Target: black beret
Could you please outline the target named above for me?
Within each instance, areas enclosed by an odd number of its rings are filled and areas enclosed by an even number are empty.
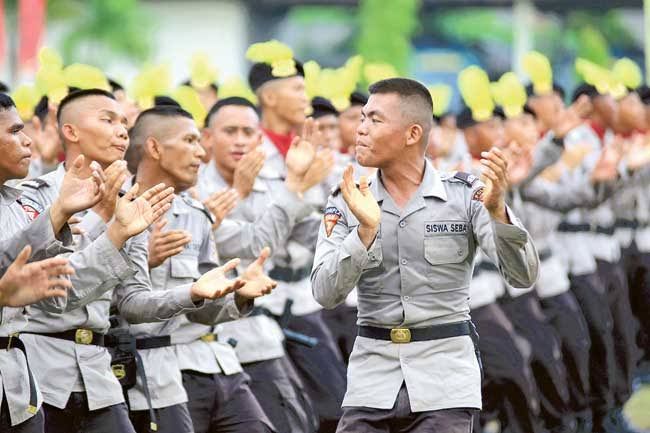
[[[574,90],[571,101],[574,102],[582,95],[586,95],[591,98],[594,98],[600,95],[595,86],[586,83],[582,83]]]
[[[276,79],[289,78],[287,77],[277,77],[272,74],[272,66],[266,63],[254,63],[250,71],[248,77],[249,84],[252,90],[255,91],[265,83]],[[296,74],[291,76],[304,76],[304,70],[302,65],[299,61],[295,60]]]
[[[351,106],[360,105],[365,105],[368,101],[368,96],[365,94],[361,92],[356,91],[352,93],[351,93],[349,98]]]
[[[328,115],[333,115],[338,116],[339,112],[328,99],[319,96],[312,99],[311,104],[313,111],[311,117],[315,119]]]
[[[564,89],[559,83],[553,81],[552,88],[554,92],[559,94],[562,100],[565,98],[566,93]],[[531,83],[526,86],[526,93],[528,97],[535,96],[533,85],[532,83]]]

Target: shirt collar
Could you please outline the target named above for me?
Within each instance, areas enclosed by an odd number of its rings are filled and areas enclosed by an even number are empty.
[[[0,185],[0,205],[5,206],[10,205],[16,202],[20,197],[23,192],[19,189],[15,188],[5,185]]]
[[[423,197],[437,197],[444,201],[447,200],[446,190],[439,173],[431,164],[429,160],[425,158],[425,164],[422,182],[419,187],[416,193],[421,195]],[[378,202],[383,201],[388,194],[381,180],[381,170],[378,170],[376,175],[371,178],[372,182],[370,186],[370,190]]]

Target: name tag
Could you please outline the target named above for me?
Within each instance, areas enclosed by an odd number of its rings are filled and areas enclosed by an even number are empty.
[[[438,222],[425,222],[424,229],[424,237],[431,236],[441,235],[456,234],[467,234],[468,230],[468,223],[461,221],[442,221]]]

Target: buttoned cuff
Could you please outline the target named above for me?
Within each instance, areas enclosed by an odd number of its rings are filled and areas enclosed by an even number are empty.
[[[229,294],[226,298],[225,308],[228,316],[231,320],[235,320],[241,318],[249,316],[252,312],[254,308],[254,299],[247,299],[247,303],[246,301],[240,310],[237,305],[235,294]]]
[[[78,225],[79,228],[83,229],[86,234],[93,240],[97,239],[99,236],[107,230],[107,225],[105,221],[95,211],[89,210]]]
[[[201,308],[206,305],[206,301],[202,299],[196,302],[193,301],[191,295],[191,288],[194,283],[190,283],[188,284],[183,284],[176,287],[171,290],[172,296],[173,301],[184,310],[195,310]]]
[[[343,248],[343,252],[347,254],[351,259],[354,266],[359,269],[367,269],[375,267],[381,263],[382,259],[381,245],[378,233],[370,247],[367,249],[361,240],[358,233],[358,225],[344,240],[342,244]]]
[[[505,224],[492,218],[492,226],[494,235],[499,238],[522,247],[528,242],[528,235],[520,222],[512,212],[508,206],[506,206],[506,213],[512,224]]]

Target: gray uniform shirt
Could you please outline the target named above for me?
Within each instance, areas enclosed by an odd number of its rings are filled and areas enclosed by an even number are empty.
[[[269,246],[274,257],[290,236],[298,220],[311,210],[293,193],[289,191],[280,178],[266,183],[258,177],[249,196],[242,200],[214,232],[214,237],[217,249],[222,260],[238,257],[245,263],[256,258],[265,246]],[[237,339],[236,353],[242,363],[247,363],[278,358],[284,355],[282,331],[275,320],[265,315],[258,315],[219,325],[217,334],[222,342],[232,338]],[[229,186],[219,173],[214,164],[210,162],[202,172],[197,187],[200,198],[204,199],[217,191]],[[262,298],[256,301],[256,305],[268,305],[268,301]],[[269,260],[266,265],[267,270],[273,268],[273,261]]]
[[[161,336],[171,336],[174,342],[184,342],[178,346],[139,350],[147,379],[153,408],[161,408],[187,402],[187,396],[182,382],[181,367],[209,373],[242,371],[231,346],[225,343],[196,341],[202,336],[212,332],[211,326],[191,322],[186,315],[180,315],[163,322],[130,325],[130,332],[137,338]],[[177,289],[184,286],[189,288],[202,274],[218,266],[218,260],[211,232],[211,221],[202,204],[186,196],[176,196],[172,206],[165,216],[168,230],[183,229],[191,234],[192,240],[181,253],[167,259],[159,266],[150,270],[152,289],[157,293]],[[207,323],[236,319],[241,315],[235,304],[233,294],[224,298],[206,303],[201,310],[194,311],[197,315],[201,313],[201,320]],[[128,391],[131,410],[147,410],[148,406],[139,376],[136,385]]]
[[[196,308],[186,287],[160,293],[152,293],[148,272],[146,235],[142,234],[129,240],[122,250],[116,250],[105,234],[106,226],[101,218],[92,211],[80,213],[86,233],[75,237],[75,253],[70,256],[70,263],[77,272],[72,280],[74,286],[95,293],[72,305],[79,308],[59,314],[53,314],[38,308],[31,308],[27,331],[38,333],[60,332],[78,328],[87,329],[104,334],[109,328],[109,309],[113,295],[123,317],[131,323],[139,323],[165,320]],[[122,390],[110,367],[111,358],[107,349],[99,346],[78,344],[70,341],[38,335],[24,334],[22,338],[27,349],[31,367],[40,385],[45,402],[59,408],[64,408],[72,391],[86,391],[90,411],[124,402]],[[40,178],[23,183],[24,195],[36,209],[48,206],[56,199],[64,174],[64,168],[61,164],[58,169]],[[70,310],[71,299],[67,299]]]
[[[49,209],[45,210],[30,225],[30,218],[19,203],[22,191],[6,186],[0,186],[0,244],[2,251],[1,260],[3,269],[8,267],[25,245],[32,245],[32,259],[42,259],[70,251],[66,246],[72,244],[72,236],[69,228],[66,224],[60,232],[61,242],[56,238],[49,216]],[[12,425],[16,425],[25,421],[34,415],[28,410],[30,394],[29,379],[25,355],[18,349],[7,350],[0,347],[0,400],[6,399]],[[28,322],[28,313],[31,307],[22,308],[0,307],[0,336],[5,337],[24,330]],[[65,310],[67,300],[54,298],[40,302],[41,307],[55,313]],[[37,386],[37,407],[40,408],[43,399]],[[73,297],[83,296],[73,290],[69,293]]]
[[[376,239],[368,251],[359,238],[357,228],[359,224],[340,195],[330,197],[325,217],[336,215],[338,219],[328,237],[325,224],[321,226],[312,276],[312,285],[315,297],[325,308],[332,308],[341,303],[353,287],[358,286],[358,324],[389,328],[401,326],[414,328],[469,320],[468,293],[475,253],[479,246],[499,268],[506,281],[513,287],[529,287],[535,283],[538,272],[538,256],[529,236],[511,211],[507,210],[512,226],[493,221],[482,203],[473,199],[480,196],[481,183],[474,179],[471,185],[452,176],[440,176],[430,164],[426,162],[422,183],[403,210],[398,209],[382,184],[380,174],[369,187],[381,208],[381,226]],[[387,409],[392,408],[402,383],[406,382],[412,411],[416,412],[461,407],[481,408],[480,374],[471,339],[465,335],[446,339],[402,344],[357,337],[348,368],[348,386],[343,406],[359,406]]]

